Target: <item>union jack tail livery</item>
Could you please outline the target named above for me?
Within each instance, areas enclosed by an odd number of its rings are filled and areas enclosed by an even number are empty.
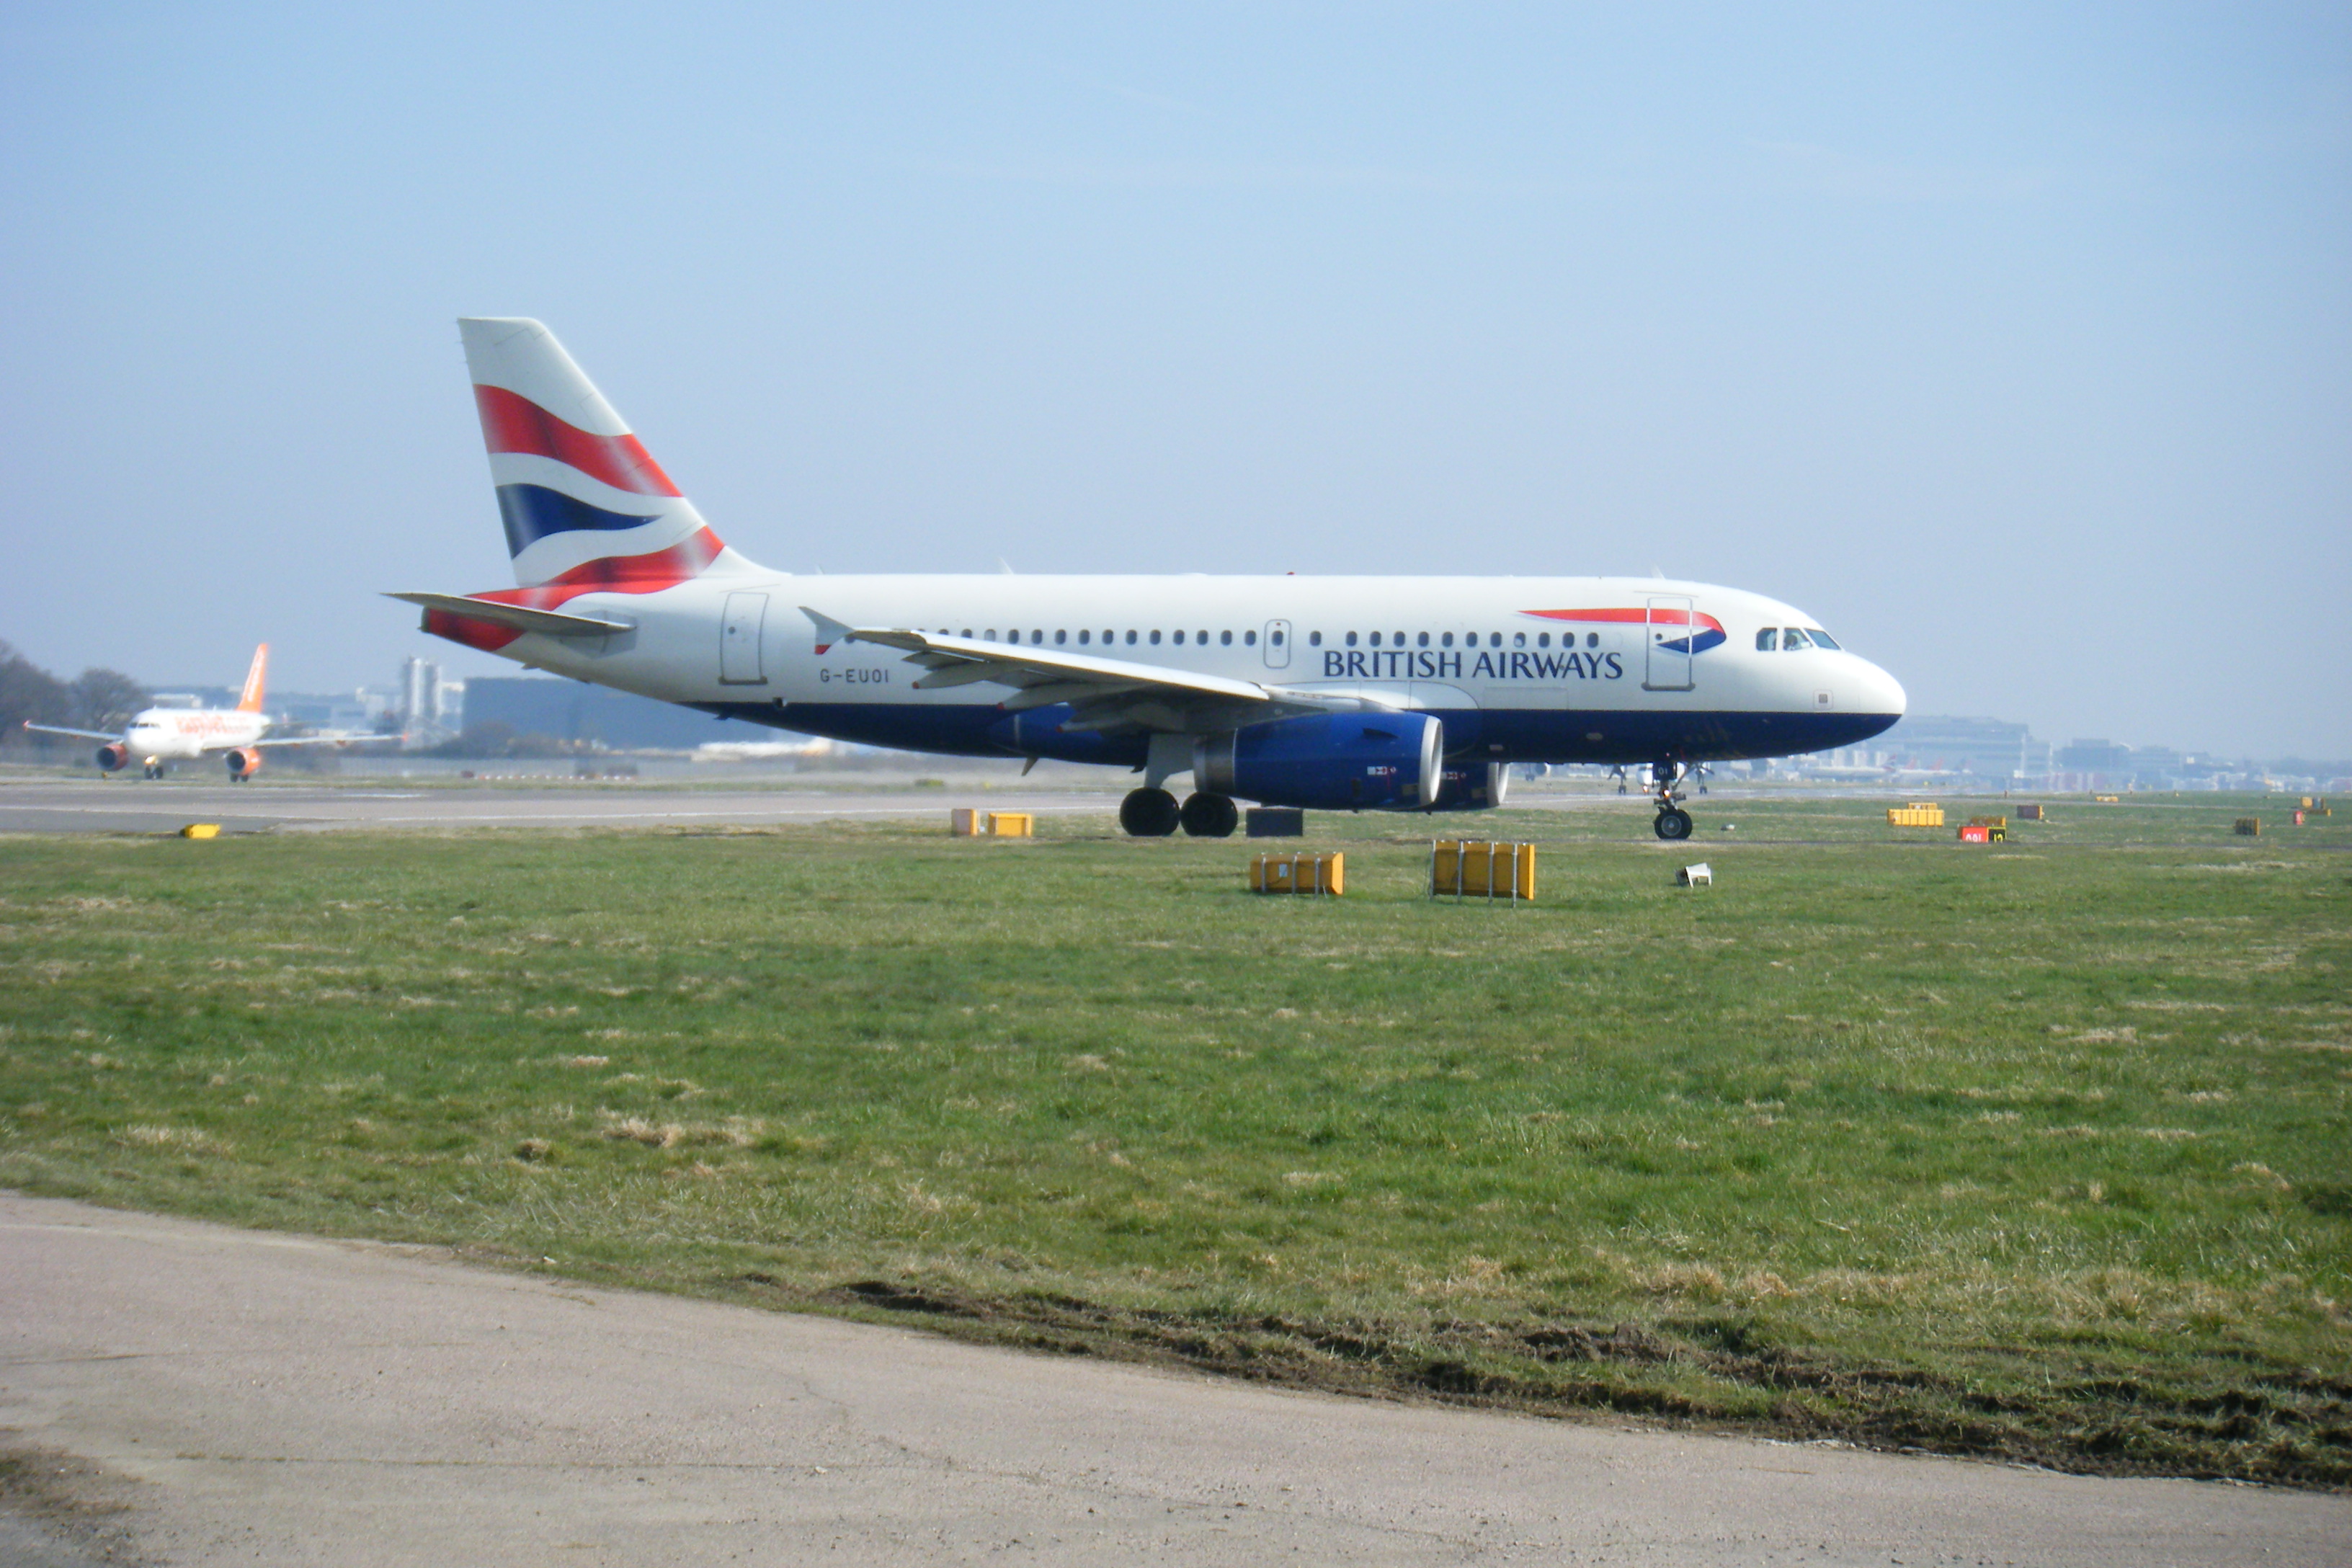
[[[469,318],[459,325],[517,584],[525,590],[552,590],[511,597],[547,609],[584,592],[650,593],[709,573],[744,569],[552,335],[536,321],[516,318]]]
[[[247,713],[260,713],[263,706],[268,649],[268,646],[265,641],[257,647],[236,710]]]

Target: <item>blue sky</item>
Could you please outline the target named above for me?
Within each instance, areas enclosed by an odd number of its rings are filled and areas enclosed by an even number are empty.
[[[2021,718],[2042,733],[2274,753],[2352,751],[2352,11],[2340,6],[1203,6],[1137,16],[1105,8],[69,5],[33,2],[0,16],[0,408],[16,444],[0,636],[55,669],[108,663],[156,681],[234,681],[263,637],[288,689],[383,683],[404,653],[436,652],[458,674],[512,668],[424,637],[379,588],[483,589],[509,582],[452,318],[534,314],[554,328],[730,543],[787,571],[967,570],[1670,573],[1790,599],[1906,682],[1915,710]]]

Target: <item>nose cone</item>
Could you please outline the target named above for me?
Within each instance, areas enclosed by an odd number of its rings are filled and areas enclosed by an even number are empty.
[[[1864,693],[1867,711],[1886,716],[1891,722],[1904,716],[1907,710],[1907,695],[1899,681],[1885,669],[1865,660],[1861,662],[1864,672]]]

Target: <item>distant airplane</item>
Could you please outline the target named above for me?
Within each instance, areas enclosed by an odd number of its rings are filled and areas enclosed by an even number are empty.
[[[237,706],[232,710],[150,708],[136,714],[121,735],[25,722],[27,731],[102,742],[94,757],[98,767],[108,774],[121,770],[135,757],[142,760],[144,779],[160,779],[171,762],[196,760],[206,752],[224,752],[227,775],[232,784],[247,782],[259,770],[263,748],[328,743],[345,745],[372,737],[327,736],[262,739],[271,721],[261,713],[269,645],[257,645]]]
[[[534,668],[780,729],[911,751],[1108,763],[1143,773],[1118,813],[1129,834],[1226,837],[1238,823],[1235,798],[1314,809],[1465,810],[1501,805],[1513,762],[1650,765],[1655,781],[1657,837],[1678,840],[1692,830],[1677,786],[1694,763],[1827,751],[1882,733],[1906,711],[1902,687],[1784,603],[1696,583],[1586,577],[824,575],[799,579],[758,566],[725,545],[549,331],[532,320],[488,318],[459,322],[518,588],[467,595],[394,593],[424,608],[423,630]],[[1138,537],[1139,558],[1166,559],[1173,541]],[[1193,792],[1181,805],[1164,785],[1189,773]]]

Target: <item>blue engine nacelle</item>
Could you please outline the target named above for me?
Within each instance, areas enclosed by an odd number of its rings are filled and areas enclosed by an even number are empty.
[[[1194,753],[1194,786],[1202,792],[1238,796],[1269,805],[1317,809],[1418,809],[1434,800],[1442,770],[1443,725],[1425,714],[1350,712],[1306,716],[1246,726],[1197,742]]]
[[[1499,762],[1445,763],[1436,803],[1427,809],[1442,811],[1465,811],[1493,809],[1503,805],[1507,790],[1510,764]]]

